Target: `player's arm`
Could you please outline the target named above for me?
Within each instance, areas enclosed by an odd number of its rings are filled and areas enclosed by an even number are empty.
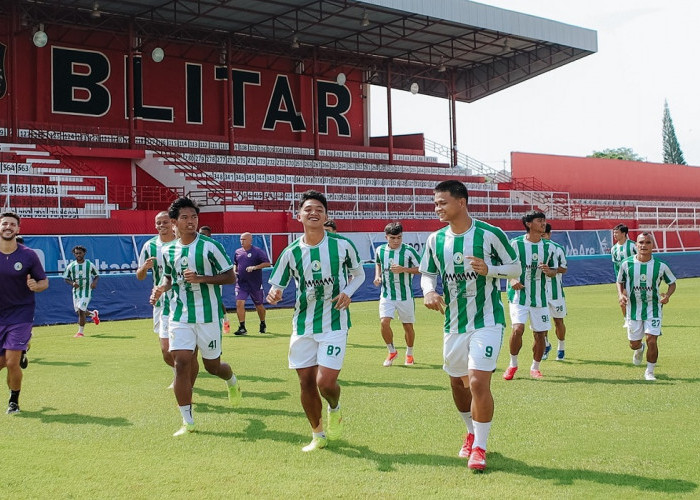
[[[166,275],[162,278],[161,282],[153,287],[151,295],[149,299],[149,304],[154,305],[161,296],[172,288],[172,279],[170,275]]]
[[[49,287],[49,282],[48,278],[40,280],[35,280],[32,276],[28,274],[27,277],[27,285],[30,290],[36,293],[41,292],[45,290]]]
[[[669,301],[670,297],[674,292],[675,294],[676,286],[676,282],[674,282],[669,285],[667,291],[663,295],[662,293],[660,302],[663,304],[667,304]]]
[[[618,292],[618,298],[620,305],[626,306],[628,301],[627,293],[625,287],[624,289],[624,284],[625,283],[617,281],[616,285]]]
[[[407,267],[401,266],[397,264],[395,264],[390,267],[390,270],[394,273],[400,273],[419,274],[420,272],[418,267]]]
[[[351,297],[359,288],[365,280],[365,274],[362,265],[348,270],[350,279],[349,282],[343,290],[335,297],[331,301],[335,303],[335,309],[342,309],[348,306],[351,302]]]
[[[266,261],[253,266],[248,266],[246,269],[247,272],[252,272],[256,270],[261,270],[268,267],[271,267],[271,263],[267,261]]]
[[[423,292],[425,307],[432,310],[438,311],[444,314],[445,304],[443,297],[436,292],[437,280],[437,275],[423,272],[421,275],[420,285]]]
[[[375,276],[373,282],[374,285],[377,286],[381,285],[382,281],[381,274],[381,266],[379,262],[375,263]]]
[[[142,265],[138,267],[136,272],[136,276],[138,280],[142,280],[146,278],[149,269],[152,269],[154,266],[156,261],[156,257],[150,257],[145,259]]]
[[[183,278],[189,283],[201,283],[215,285],[221,285],[234,284],[236,281],[236,276],[232,268],[212,276],[200,275],[195,272],[195,271],[188,269],[183,273]]]
[[[91,289],[95,289],[99,280],[99,275],[95,275],[93,278],[91,283],[90,286]]]

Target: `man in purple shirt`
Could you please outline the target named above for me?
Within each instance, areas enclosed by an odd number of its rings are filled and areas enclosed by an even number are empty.
[[[21,388],[22,374],[20,363],[22,352],[26,350],[31,337],[35,307],[34,294],[48,288],[49,283],[40,260],[34,251],[16,242],[16,238],[19,232],[20,218],[13,212],[5,212],[0,215],[0,289],[0,369],[7,367],[8,372],[7,381],[10,392],[7,414],[19,413],[19,396]]]
[[[245,324],[245,303],[248,296],[252,299],[260,320],[259,333],[265,333],[266,329],[265,318],[265,309],[263,305],[262,269],[272,266],[265,251],[252,245],[252,234],[247,232],[241,235],[240,240],[242,248],[237,249],[234,256],[234,269],[238,277],[235,290],[236,294],[236,309],[239,322],[239,327],[234,335],[247,335],[247,330]]]

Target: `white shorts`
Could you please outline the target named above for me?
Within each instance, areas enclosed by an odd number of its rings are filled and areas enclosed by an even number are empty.
[[[548,307],[550,314],[551,318],[562,318],[566,317],[567,313],[566,304],[565,298],[559,298],[561,299],[551,300],[548,303]]]
[[[160,338],[169,338],[168,326],[169,324],[169,316],[163,314],[163,306],[154,306],[153,311],[153,328],[154,332],[158,334]]]
[[[381,296],[379,303],[379,318],[394,318],[396,313],[397,313],[399,321],[403,323],[415,323],[415,303],[413,299],[407,300],[394,300],[382,297]]]
[[[74,296],[73,301],[74,309],[76,312],[80,310],[82,311],[86,311],[88,306],[91,299],[91,297],[85,297],[75,298]]]
[[[168,329],[169,345],[169,351],[180,350],[187,350],[194,351],[198,346],[203,359],[218,359],[221,355],[221,345],[222,335],[220,322],[216,321],[208,323],[186,323],[169,321]]]
[[[537,332],[544,332],[551,329],[551,325],[548,307],[536,307],[524,306],[512,303],[509,302],[509,312],[512,325],[519,324],[526,324],[528,319],[530,320],[530,326],[532,331]]]
[[[443,370],[452,377],[460,377],[468,375],[469,370],[492,371],[496,369],[496,363],[500,352],[503,336],[503,325],[496,325],[479,329],[469,333],[444,333],[443,355],[444,359]]]
[[[661,335],[661,318],[652,318],[654,319],[642,320],[628,320],[628,340],[633,341],[638,341],[643,339],[645,334],[657,336]]]
[[[290,369],[300,369],[318,365],[336,370],[341,370],[346,350],[347,337],[348,333],[345,329],[318,334],[292,335],[290,339],[290,344],[288,357]]]

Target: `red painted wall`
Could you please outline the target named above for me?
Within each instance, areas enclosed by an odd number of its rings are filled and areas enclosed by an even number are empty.
[[[512,176],[518,178],[535,177],[556,191],[570,192],[575,197],[608,197],[612,199],[619,197],[631,199],[655,199],[700,200],[700,168],[689,166],[637,162],[617,160],[547,155],[530,153],[512,152],[511,157]]]

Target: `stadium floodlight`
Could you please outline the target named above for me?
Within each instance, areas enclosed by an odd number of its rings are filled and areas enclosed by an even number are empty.
[[[418,83],[414,82],[410,84],[410,92],[414,95],[418,93],[419,91],[419,87]]]
[[[101,12],[99,9],[99,5],[97,1],[93,2],[93,7],[90,13],[90,17],[94,19],[97,19],[101,17]]]
[[[164,59],[165,55],[164,50],[160,47],[155,47],[152,52],[151,56],[154,62],[158,63],[162,61]]]
[[[368,14],[366,10],[366,8],[363,13],[362,20],[361,18],[360,24],[362,27],[366,27],[370,25],[370,22]]]
[[[337,75],[336,80],[336,82],[337,84],[342,86],[343,85],[346,83],[346,75],[342,72],[341,72]]]
[[[32,39],[33,43],[37,48],[41,48],[47,45],[48,41],[48,37],[44,30],[44,25],[40,24],[38,28],[34,33]]]
[[[294,35],[293,39],[290,46],[293,49],[298,49],[299,47],[299,43],[298,39],[296,35]]]

